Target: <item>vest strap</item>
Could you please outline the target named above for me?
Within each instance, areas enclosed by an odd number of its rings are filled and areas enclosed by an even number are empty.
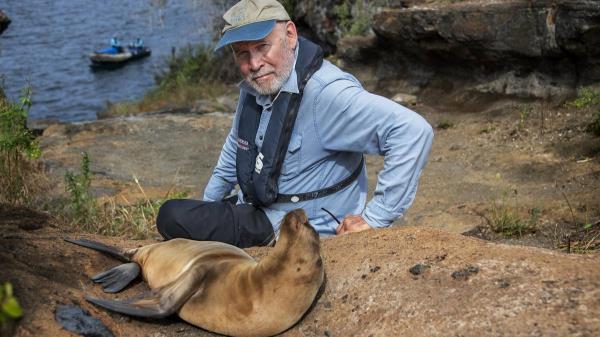
[[[278,194],[277,198],[275,202],[278,203],[293,203],[321,198],[335,193],[342,190],[348,186],[357,179],[361,172],[364,164],[364,155],[359,164],[352,174],[347,177],[341,181],[331,186],[321,189],[315,191],[295,194]]]

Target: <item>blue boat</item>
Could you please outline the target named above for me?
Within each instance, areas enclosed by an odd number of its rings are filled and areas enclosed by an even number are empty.
[[[151,55],[151,49],[143,45],[143,41],[139,39],[125,47],[121,46],[116,38],[110,40],[112,45],[108,48],[94,52],[89,55],[91,62],[90,66],[93,69],[112,69],[120,67],[131,61],[143,58]]]

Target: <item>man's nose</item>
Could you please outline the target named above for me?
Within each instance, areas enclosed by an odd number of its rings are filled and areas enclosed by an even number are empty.
[[[250,66],[252,71],[258,71],[262,66],[263,65],[262,54],[257,52],[252,52],[250,55]]]

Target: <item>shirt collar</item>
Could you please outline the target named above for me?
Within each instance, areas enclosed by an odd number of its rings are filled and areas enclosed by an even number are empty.
[[[294,62],[292,70],[286,82],[281,86],[280,92],[282,91],[292,93],[299,94],[299,92],[296,69],[295,68],[298,56],[299,50],[299,40],[297,46],[295,50]],[[256,103],[262,106],[273,104],[270,95],[261,95],[257,93],[255,89],[250,86],[245,80],[240,82],[239,87],[252,95],[256,97]]]

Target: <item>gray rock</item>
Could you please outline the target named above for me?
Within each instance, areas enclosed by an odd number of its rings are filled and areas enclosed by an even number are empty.
[[[234,95],[224,95],[217,98],[217,102],[221,107],[223,112],[230,112],[232,113],[236,111],[238,100],[238,95],[236,94]]]
[[[392,98],[393,101],[399,104],[406,106],[412,106],[416,105],[417,101],[417,97],[414,95],[407,94],[401,93],[396,93]]]
[[[214,102],[210,100],[205,99],[201,99],[194,102],[190,110],[191,113],[201,114],[214,112],[218,109],[217,108]]]
[[[372,1],[368,7],[371,29],[376,36],[345,37],[340,26],[344,20],[355,19],[341,17],[336,9],[342,3],[331,0],[319,2],[310,0],[299,3],[294,11],[297,21],[310,27],[322,44],[337,47],[337,55],[348,70],[355,73],[363,81],[362,74],[377,76],[376,91],[390,96],[399,90],[410,93],[419,93],[420,99],[426,101],[433,100],[437,105],[459,104],[464,107],[470,104],[481,111],[482,105],[507,97],[532,99],[548,99],[558,103],[573,95],[577,87],[600,82],[600,2],[592,0],[565,1],[533,0],[459,2],[435,0],[412,0]],[[349,0],[343,3],[350,6],[352,15],[356,14],[357,1]]]

